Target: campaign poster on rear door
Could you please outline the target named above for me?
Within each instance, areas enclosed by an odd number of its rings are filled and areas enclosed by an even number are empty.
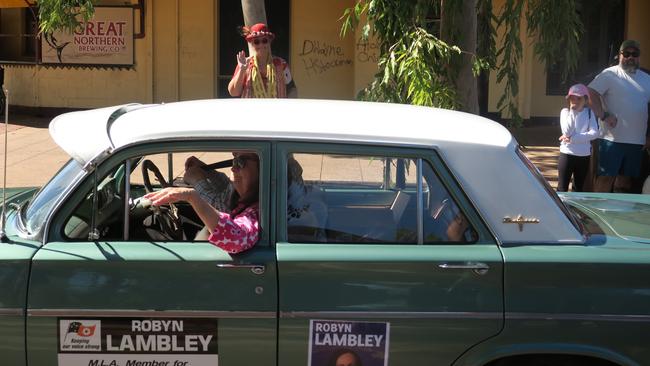
[[[364,322],[329,320],[310,320],[310,329],[309,356],[308,366],[328,366],[332,365],[359,366],[388,366],[389,332],[390,323],[382,322]]]
[[[160,318],[108,318],[86,319],[58,318],[58,365],[63,366],[218,366],[217,320],[196,318],[182,319]]]

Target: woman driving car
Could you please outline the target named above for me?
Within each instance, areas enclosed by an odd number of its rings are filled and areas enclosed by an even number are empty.
[[[253,247],[259,239],[259,160],[257,155],[251,152],[233,152],[232,183],[234,190],[231,195],[229,205],[230,212],[221,211],[213,206],[193,188],[185,187],[168,187],[156,192],[152,192],[144,196],[155,206],[184,201],[190,204],[210,233],[207,241],[230,253],[240,253]]]

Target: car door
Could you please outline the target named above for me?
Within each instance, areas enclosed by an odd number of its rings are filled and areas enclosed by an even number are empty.
[[[25,364],[25,303],[30,262],[31,258],[39,247],[38,243],[14,241],[17,237],[13,236],[8,240],[0,243],[0,287],[3,291],[0,291],[0,337],[3,341],[0,345],[0,352],[3,364],[20,366]]]
[[[281,365],[326,365],[330,364],[397,365],[448,365],[474,345],[498,333],[503,325],[502,255],[495,241],[439,157],[435,150],[326,144],[314,145],[285,143],[278,146],[278,181],[284,189],[278,190],[278,236],[277,247],[279,279],[279,337],[278,358]],[[462,230],[456,230],[457,223],[462,223]]]
[[[235,365],[276,365],[276,337],[277,285],[274,249],[270,246],[270,144],[263,142],[175,142],[133,147],[120,152],[101,164],[97,171],[99,189],[93,192],[94,178],[89,176],[56,212],[48,231],[49,240],[33,257],[27,301],[27,365],[158,365],[177,366],[226,364]],[[97,221],[109,220],[105,216],[116,215],[122,223],[126,214],[135,215],[133,210],[109,209],[106,197],[111,195],[119,207],[125,207],[124,196],[136,198],[138,186],[120,178],[120,171],[131,171],[130,164],[140,161],[139,156],[201,150],[233,151],[248,150],[258,153],[260,164],[260,211],[261,237],[254,248],[242,254],[231,255],[205,241],[139,240],[111,237],[106,228],[100,230],[101,239],[89,240],[70,239],[86,219],[82,209],[89,197],[104,197],[95,208]],[[130,187],[129,193],[120,192],[121,181]],[[116,188],[106,191],[106,185],[118,182]],[[135,232],[133,226],[125,232]]]

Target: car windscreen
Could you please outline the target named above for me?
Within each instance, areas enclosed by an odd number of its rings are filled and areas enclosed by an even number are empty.
[[[37,192],[24,211],[25,230],[30,235],[39,232],[44,224],[46,219],[63,192],[75,182],[83,173],[82,166],[77,162],[71,159],[67,162],[51,180]]]

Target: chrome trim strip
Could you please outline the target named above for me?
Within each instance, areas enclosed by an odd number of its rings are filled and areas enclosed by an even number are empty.
[[[156,310],[117,310],[99,309],[95,310],[85,309],[27,309],[27,316],[32,317],[122,317],[131,318],[140,317],[144,318],[148,317],[163,318],[161,317],[172,318],[241,318],[274,319],[276,316],[276,312],[268,311],[206,311],[195,310],[182,311],[176,310],[172,311]]]
[[[379,318],[384,319],[388,318],[397,319],[503,319],[503,313],[497,312],[363,312],[347,311],[313,312],[289,311],[287,312],[280,312],[280,318],[327,318],[344,319]]]
[[[0,316],[24,316],[25,314],[23,309],[21,308],[0,308]]]
[[[650,315],[624,314],[574,314],[566,313],[562,314],[546,313],[506,313],[505,316],[506,320],[538,320],[561,321],[596,321],[619,322],[650,322]]]

